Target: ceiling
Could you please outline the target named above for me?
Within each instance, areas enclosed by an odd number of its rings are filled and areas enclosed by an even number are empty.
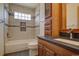
[[[38,3],[17,3],[17,5],[20,5],[25,6],[31,8],[35,8],[40,4]]]

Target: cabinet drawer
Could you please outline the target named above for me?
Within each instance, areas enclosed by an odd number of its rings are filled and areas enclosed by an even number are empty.
[[[46,56],[54,56],[55,54],[55,52],[50,50],[49,48],[45,48],[46,52],[46,54],[45,52]]]

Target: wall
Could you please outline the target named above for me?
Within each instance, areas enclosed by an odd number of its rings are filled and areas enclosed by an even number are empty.
[[[78,22],[78,18],[77,15],[78,17],[77,12],[77,8],[79,5],[79,4],[75,3],[77,4],[71,3],[73,4],[67,4],[67,8],[66,6],[67,10],[67,29],[70,28],[78,28],[78,24],[77,26]]]
[[[46,4],[42,3],[40,5],[40,35],[43,36],[44,36],[44,28],[45,16],[45,5]]]
[[[4,21],[3,23],[4,19],[4,4],[1,4],[0,2],[0,56],[3,55],[4,55]]]
[[[4,12],[5,17],[4,15],[5,22],[4,26],[5,24],[4,29],[4,34],[5,38],[4,36],[5,39],[5,43],[7,39],[8,28],[7,24],[8,24],[9,17],[8,13],[9,9],[9,5],[6,3],[5,2],[4,7],[5,5]]]
[[[17,20],[12,17],[14,16],[10,16],[9,19],[9,25],[15,25],[19,27],[9,27],[8,31],[9,35],[8,41],[9,40],[19,40],[22,39],[20,40],[26,39],[24,40],[29,39],[34,39],[35,37],[35,28],[30,28],[26,27],[26,31],[20,31],[20,29],[19,24],[20,26],[20,20]],[[14,4],[9,4],[9,9],[10,7],[9,11],[10,10],[9,12],[14,13],[12,12],[16,11],[24,13],[27,13],[32,15],[32,18],[35,14],[35,10],[30,8],[21,6]],[[31,21],[26,21],[26,25],[29,26],[34,26],[35,24],[34,18],[33,17]]]
[[[38,36],[44,36],[44,26],[45,14],[45,5],[46,4],[42,3],[38,5],[36,9],[35,16],[35,25],[39,27],[36,28],[36,36],[40,35]]]
[[[59,37],[59,33],[61,28],[60,25],[61,27],[61,22],[60,24],[61,20],[61,4],[57,3],[53,3],[55,4],[52,4],[52,37]]]
[[[40,35],[40,7],[39,9],[40,4],[36,7],[35,12],[35,26],[37,26],[36,29],[36,36]]]
[[[67,24],[66,21],[67,16],[66,15],[66,10],[67,12],[66,7],[66,3],[62,4],[62,15],[61,26],[61,30],[66,29],[67,26],[65,25]]]

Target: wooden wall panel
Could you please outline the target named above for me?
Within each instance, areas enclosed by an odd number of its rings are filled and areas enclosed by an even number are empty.
[[[52,15],[53,19],[52,20],[52,36],[55,37],[59,37],[59,32],[61,27],[59,26],[61,26],[61,22],[62,18],[61,20],[62,14],[61,15],[62,11],[61,13],[62,9],[62,4],[57,4],[59,3],[55,4],[52,4]]]
[[[60,30],[66,29],[66,19],[67,15],[66,17],[67,10],[65,2],[63,5],[62,3],[62,29]]]
[[[77,8],[77,13],[78,25],[77,23],[79,29],[79,5]]]

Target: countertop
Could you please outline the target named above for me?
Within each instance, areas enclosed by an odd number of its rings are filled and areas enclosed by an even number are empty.
[[[41,38],[39,39],[44,40],[53,44],[55,44],[62,47],[72,51],[74,51],[79,54],[79,46],[77,46],[69,44],[55,40],[57,38],[53,38],[48,36],[38,36],[38,38]]]

